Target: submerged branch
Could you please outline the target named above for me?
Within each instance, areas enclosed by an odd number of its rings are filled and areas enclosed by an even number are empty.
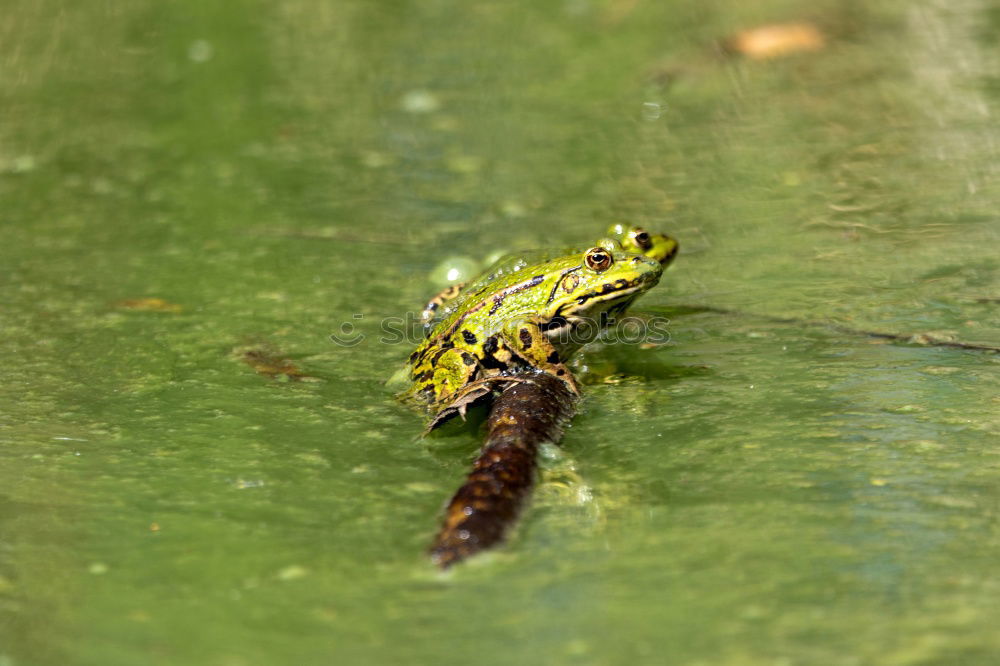
[[[546,373],[532,373],[521,381],[508,384],[494,401],[487,422],[488,433],[481,451],[465,483],[455,494],[447,505],[444,522],[430,549],[430,555],[436,564],[444,569],[501,541],[514,523],[534,483],[538,448],[544,442],[558,442],[562,434],[562,425],[575,414],[577,399],[562,381]]]

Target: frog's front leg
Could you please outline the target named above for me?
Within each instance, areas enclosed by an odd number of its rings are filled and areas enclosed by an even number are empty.
[[[574,394],[579,395],[580,391],[574,377],[557,350],[543,332],[541,326],[541,321],[533,319],[519,322],[513,322],[505,327],[503,332],[509,350],[528,365],[540,371],[545,372],[562,380]]]
[[[430,299],[421,311],[420,320],[424,327],[425,333],[429,333],[432,328],[435,316],[442,305],[460,295],[462,289],[466,283],[462,282],[447,287],[439,292]]]
[[[477,403],[482,399],[500,390],[506,385],[527,381],[526,377],[517,375],[509,376],[491,374],[475,380],[467,384],[450,397],[449,401],[438,408],[432,416],[425,429],[424,435],[430,432],[455,416],[461,416],[463,420],[469,407]]]

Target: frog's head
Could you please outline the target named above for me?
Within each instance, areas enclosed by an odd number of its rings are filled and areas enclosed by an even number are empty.
[[[641,227],[616,223],[609,228],[607,233],[612,237],[612,242],[616,242],[625,252],[639,253],[657,261],[665,267],[671,263],[678,253],[679,247],[677,240],[665,234],[648,232]],[[606,246],[606,242],[599,242],[599,245]]]
[[[595,337],[614,317],[620,315],[642,294],[657,284],[663,272],[663,265],[643,255],[610,250],[602,246],[596,246],[579,255],[572,255],[550,263],[546,282],[547,300],[539,313],[544,321],[543,329],[549,338],[560,347],[566,346],[566,333],[586,329],[591,333],[575,336],[577,345]]]

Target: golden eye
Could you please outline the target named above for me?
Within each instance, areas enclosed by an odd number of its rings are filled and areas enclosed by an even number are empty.
[[[596,272],[602,272],[610,268],[613,263],[613,257],[608,251],[600,247],[594,247],[587,251],[584,258],[584,262],[587,267]]]
[[[643,250],[649,250],[652,246],[652,240],[648,232],[640,228],[634,228],[630,234],[632,239],[636,246]]]

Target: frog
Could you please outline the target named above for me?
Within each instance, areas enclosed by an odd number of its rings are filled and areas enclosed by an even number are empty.
[[[543,263],[559,256],[579,252],[583,249],[565,248],[554,250],[550,249],[532,250],[502,256],[473,281],[450,285],[432,297],[424,307],[420,316],[425,333],[428,337],[436,324],[449,315],[458,307],[460,296],[464,293],[478,290],[490,283],[534,263]],[[593,247],[601,247],[611,252],[619,251],[642,254],[657,261],[665,268],[673,261],[679,250],[679,243],[671,236],[661,233],[651,233],[639,226],[622,223],[614,223],[606,231],[606,236],[596,241]]]
[[[644,246],[642,239],[612,238],[581,251],[575,250],[563,254],[541,251],[502,261],[464,287],[457,288],[455,296],[407,361],[408,388],[397,396],[403,401],[423,405],[431,416],[428,431],[456,414],[465,415],[465,407],[506,382],[516,382],[527,373],[547,373],[562,382],[572,394],[579,395],[579,386],[565,362],[584,344],[592,340],[638,298],[658,283],[665,267],[676,253],[676,242],[665,236]]]
[[[656,260],[665,267],[672,263],[679,250],[679,244],[677,240],[667,234],[659,233],[650,233],[641,227],[620,223],[616,223],[611,225],[607,231],[608,236],[621,247],[622,251],[639,253]]]

